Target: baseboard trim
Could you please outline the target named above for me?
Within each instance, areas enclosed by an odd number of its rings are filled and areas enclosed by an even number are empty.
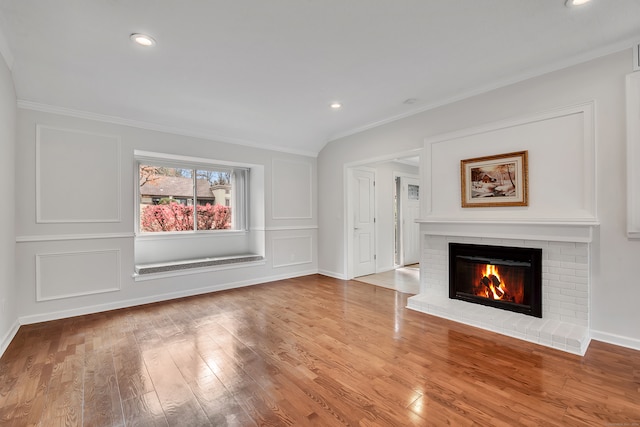
[[[640,351],[640,340],[619,335],[615,334],[607,333],[599,331],[591,330],[591,337],[593,340],[600,341],[610,344],[616,345]]]
[[[212,286],[150,296],[146,297],[84,307],[70,310],[66,310],[19,317],[19,323],[23,325],[55,320],[78,316],[85,315],[131,307],[181,298],[205,294],[220,291],[266,283],[314,274],[318,273],[317,269],[286,274],[270,276],[235,282],[220,284]]]
[[[317,274],[320,274],[337,279],[342,280],[347,280],[346,275],[339,273],[321,269],[319,269]]]
[[[17,318],[9,330],[2,339],[0,343],[0,358],[3,355],[13,339],[16,335],[19,329],[20,325],[19,321]]]

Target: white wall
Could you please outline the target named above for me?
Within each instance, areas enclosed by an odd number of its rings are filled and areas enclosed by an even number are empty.
[[[0,57],[0,181],[3,187],[2,197],[3,205],[0,211],[0,353],[1,355],[17,330],[16,290],[15,279],[15,234],[14,230],[15,212],[13,208],[14,193],[16,132],[15,131],[16,105],[16,96],[10,71],[1,55]]]
[[[17,121],[16,182],[16,279],[20,289],[16,299],[20,321],[28,323],[109,309],[313,273],[317,272],[317,175],[315,158],[222,143],[128,126],[101,120],[92,120],[19,107]],[[251,246],[264,248],[265,262],[252,265],[236,266],[171,277],[146,277],[141,281],[134,281],[134,217],[136,174],[134,150],[148,151],[257,165],[263,172],[262,185],[251,187],[252,197],[264,200],[261,215],[251,214]],[[204,238],[211,247],[224,247],[229,237],[212,236]],[[36,146],[50,143],[56,146],[56,152]],[[75,210],[68,216],[56,203]],[[176,244],[176,259],[185,258]],[[44,129],[50,130],[47,136],[38,135]],[[273,174],[275,167],[286,169]],[[57,162],[65,167],[56,170]],[[75,178],[86,181],[77,184]],[[304,194],[289,194],[304,190]]]
[[[423,158],[426,184],[423,189],[422,218],[450,220],[474,220],[485,219],[504,220],[579,221],[596,219],[596,191],[594,121],[594,108],[592,102],[564,108],[471,129],[467,129],[426,140]],[[520,151],[527,151],[528,163],[528,202],[527,206],[465,208],[461,206],[460,160]]]
[[[597,250],[592,254],[594,266],[591,295],[591,330],[594,338],[640,348],[640,311],[636,309],[640,296],[640,285],[636,279],[637,261],[640,257],[640,241],[629,241],[626,236],[625,99],[625,76],[632,71],[632,52],[628,50],[525,81],[431,110],[332,142],[323,149],[318,158],[320,210],[319,217],[321,236],[319,243],[319,271],[341,278],[346,274],[345,249],[343,227],[344,219],[343,164],[423,147],[425,139],[442,134],[592,101],[595,102],[597,193],[597,215],[600,222]]]

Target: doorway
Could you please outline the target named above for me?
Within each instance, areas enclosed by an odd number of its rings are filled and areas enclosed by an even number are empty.
[[[353,271],[355,277],[372,274],[376,272],[376,255],[375,251],[376,237],[375,220],[376,222],[375,209],[375,169],[363,168],[352,169],[351,178],[350,200],[352,201],[352,210],[353,220],[350,232],[352,233],[353,249]]]
[[[396,267],[408,266],[419,263],[420,254],[419,235],[419,224],[415,222],[419,218],[420,210],[419,204],[420,196],[419,176],[394,173],[394,180],[394,263]]]
[[[419,232],[413,219],[419,216],[419,200],[412,195],[410,200],[408,195],[409,185],[414,186],[410,189],[419,191],[419,179],[420,150],[412,150],[393,157],[388,156],[345,164],[344,175],[345,206],[344,223],[345,256],[346,274],[348,279],[393,271],[400,266],[396,260],[395,220],[396,210],[394,179],[398,175],[404,179],[400,184],[406,187],[405,200],[402,205],[404,212],[406,226],[402,228],[405,242],[419,241]],[[419,262],[419,248],[415,245],[403,250],[403,258],[410,262]]]

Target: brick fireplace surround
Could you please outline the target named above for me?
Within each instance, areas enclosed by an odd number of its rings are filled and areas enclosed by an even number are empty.
[[[421,282],[420,293],[408,299],[408,308],[572,353],[584,355],[590,342],[590,296],[591,258],[593,235],[598,223],[592,221],[576,222],[533,222],[478,221],[470,222],[421,220]],[[542,248],[542,295],[543,317],[539,318],[458,300],[449,299],[448,294],[448,242],[521,247]]]

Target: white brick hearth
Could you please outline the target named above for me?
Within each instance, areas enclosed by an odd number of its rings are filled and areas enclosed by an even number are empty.
[[[573,226],[542,226],[554,229],[554,233],[538,233],[539,224],[524,232],[520,223],[518,236],[504,233],[505,228],[514,225],[496,224],[488,226],[498,238],[484,236],[485,233],[466,231],[469,236],[449,235],[448,227],[433,223],[422,223],[421,227],[422,245],[421,270],[421,293],[408,299],[408,308],[572,353],[584,355],[590,341],[589,316],[590,243],[593,224],[581,226],[578,234]],[[542,299],[543,317],[539,318],[449,298],[448,247],[449,242],[520,247],[542,248]],[[548,240],[553,235],[556,240]],[[482,225],[484,231],[488,228]]]

